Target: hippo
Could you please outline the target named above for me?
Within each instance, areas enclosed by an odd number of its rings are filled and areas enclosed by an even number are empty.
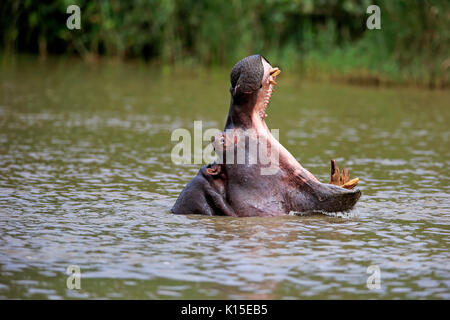
[[[349,180],[348,169],[344,169],[341,176],[336,162],[332,159],[332,171],[330,184],[324,184],[297,173],[296,170],[286,165],[283,152],[274,149],[279,148],[279,144],[273,144],[272,140],[265,135],[261,135],[253,130],[227,129],[226,131],[212,138],[214,149],[219,157],[219,163],[214,164],[221,167],[220,171],[227,177],[224,181],[223,191],[227,201],[232,209],[234,214],[241,217],[246,216],[278,216],[293,212],[324,212],[343,211],[352,208],[360,196],[360,192],[351,189],[357,184],[357,179]],[[261,170],[268,169],[271,165],[273,170]]]
[[[228,203],[225,191],[227,177],[226,177],[223,164],[212,163],[201,167],[196,176],[188,183],[179,196],[171,211],[176,214],[200,214],[212,216],[213,215],[218,215],[237,216]]]
[[[335,161],[331,159],[331,175],[329,183],[322,183],[300,164],[289,151],[280,144],[272,135],[264,120],[267,116],[266,112],[280,69],[272,67],[266,58],[261,55],[252,55],[241,60],[233,67],[230,77],[230,88],[231,100],[224,132],[211,140],[220,160],[202,167],[194,178],[183,189],[171,211],[176,214],[197,214],[239,216],[278,216],[296,212],[337,212],[351,210],[361,196],[361,191],[354,188],[358,182],[358,178],[350,180],[348,170],[344,169],[341,174]],[[242,151],[244,161],[239,162],[238,151]]]

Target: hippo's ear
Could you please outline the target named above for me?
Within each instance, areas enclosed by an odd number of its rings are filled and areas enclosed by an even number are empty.
[[[211,175],[217,175],[221,173],[222,169],[222,167],[221,166],[217,164],[212,164],[214,165],[209,166],[206,168],[206,172]]]

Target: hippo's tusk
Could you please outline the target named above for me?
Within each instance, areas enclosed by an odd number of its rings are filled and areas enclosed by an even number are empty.
[[[273,85],[277,85],[277,84],[274,80],[271,79],[270,78],[269,83]]]
[[[281,70],[277,67],[270,70],[270,75],[274,77],[278,76],[281,72]]]
[[[359,182],[359,178],[355,178],[351,180],[340,186],[343,188],[349,189],[353,189],[358,183]]]
[[[330,184],[336,185],[346,189],[352,189],[358,184],[359,180],[359,178],[355,178],[351,180],[350,181],[348,169],[344,168],[340,174],[339,168],[335,160],[331,160],[331,171]]]

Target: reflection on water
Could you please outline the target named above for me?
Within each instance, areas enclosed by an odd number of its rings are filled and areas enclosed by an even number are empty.
[[[244,298],[248,299],[349,298],[450,298],[450,267],[449,131],[449,92],[436,92],[407,89],[376,89],[305,83],[284,74],[269,107],[267,121],[270,128],[280,128],[280,140],[302,164],[325,182],[328,178],[330,157],[349,168],[352,176],[360,176],[363,195],[355,210],[346,217],[315,215],[272,218],[248,218],[176,216],[168,212],[182,188],[198,170],[198,165],[175,166],[170,159],[172,130],[181,127],[192,130],[194,120],[202,120],[204,129],[223,126],[228,107],[228,77],[226,73],[198,74],[177,72],[168,75],[141,65],[122,65],[91,68],[76,63],[24,64],[0,72],[0,298]],[[81,290],[67,290],[65,271],[69,265],[79,265],[82,273]],[[370,264],[381,268],[381,289],[369,290],[366,284]]]

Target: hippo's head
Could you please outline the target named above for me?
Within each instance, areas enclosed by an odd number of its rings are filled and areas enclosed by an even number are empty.
[[[235,156],[235,154],[239,154],[243,155],[245,151],[245,138],[246,136],[244,131],[237,129],[230,129],[216,135],[212,137],[211,141],[214,149],[219,158],[218,163],[231,164],[240,164],[238,160]],[[227,163],[227,153],[229,158]],[[245,158],[244,161],[245,164]]]
[[[215,152],[218,156],[219,157],[217,161],[217,162],[222,164],[226,163],[224,158],[226,154],[226,141],[225,143],[226,136],[222,133],[216,135],[211,138],[211,143],[213,147]]]
[[[240,109],[239,112],[249,115],[256,114],[263,120],[266,116],[265,112],[271,96],[275,82],[276,77],[281,71],[277,68],[272,67],[268,61],[261,55],[257,54],[245,58],[236,63],[231,72],[230,77],[231,86],[230,91],[232,98],[232,105]]]
[[[267,116],[266,110],[276,82],[276,78],[281,72],[278,68],[272,67],[266,58],[259,54],[246,57],[236,63],[231,72],[230,79],[231,85],[230,89],[231,97],[231,103],[225,129],[239,129],[247,132],[252,129],[257,133],[258,141],[263,141],[270,144],[270,150],[276,150],[279,161],[275,162],[280,170],[285,175],[278,175],[279,170],[269,170],[286,180],[282,182],[284,186],[290,185],[295,191],[292,196],[292,210],[309,210],[316,209],[322,211],[343,211],[351,209],[358,200],[361,194],[360,190],[352,189],[358,181],[348,179],[348,172],[342,180],[338,173],[336,182],[333,176],[334,172],[332,163],[332,184],[322,183],[301,165],[272,135],[264,120]],[[234,144],[227,143],[227,135],[223,135],[217,140],[225,143],[216,148],[219,157]],[[266,162],[261,160],[258,164]],[[273,164],[273,160],[267,162]]]

